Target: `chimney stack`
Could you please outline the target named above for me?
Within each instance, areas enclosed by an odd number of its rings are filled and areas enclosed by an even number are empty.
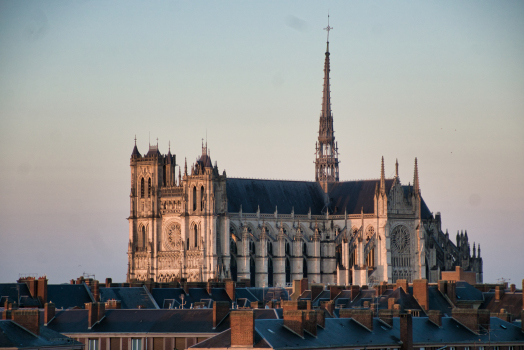
[[[334,300],[334,299],[343,289],[343,287],[341,286],[335,285],[331,285],[330,287],[329,285],[330,296],[330,300]]]
[[[213,306],[213,329],[215,329],[222,320],[228,315],[230,310],[229,307],[229,302],[225,301],[214,301]]]
[[[483,329],[490,330],[490,311],[483,309],[462,309],[454,308],[452,311],[452,317],[457,321],[469,329],[473,332],[477,334]]]
[[[409,294],[408,283],[409,282],[405,279],[397,279],[396,284],[396,288],[402,288],[406,294]]]
[[[302,338],[304,338],[304,332],[303,334],[304,329],[303,325],[304,321],[304,310],[284,310],[283,315],[284,320],[283,323],[284,327],[296,334]]]
[[[440,327],[442,326],[442,315],[440,311],[441,310],[429,310],[427,311],[428,319],[436,325]]]
[[[44,306],[44,325],[47,326],[47,325],[55,316],[55,304],[51,303],[46,303]]]
[[[500,286],[496,286],[495,289],[495,302],[499,302],[502,298],[505,292],[504,287]]]
[[[22,310],[12,310],[12,320],[21,326],[25,328],[34,334],[38,336],[40,332],[39,331],[39,323],[40,315],[38,309],[34,309],[28,310],[29,309]]]
[[[400,314],[400,339],[402,343],[400,350],[413,350],[413,335],[412,318],[412,314]]]
[[[105,308],[106,310],[115,309],[121,309],[121,302],[120,300],[116,300],[112,299],[113,300],[107,300],[105,303]]]
[[[253,310],[232,311],[230,315],[231,335],[231,347],[253,347],[254,343],[255,325],[255,315]]]
[[[235,295],[235,282],[231,280],[226,280],[225,282],[225,286],[226,292],[231,300],[232,302],[236,302]]]
[[[413,281],[413,297],[417,300],[419,304],[424,310],[428,310],[429,308],[428,284],[428,279],[417,279]]]
[[[112,283],[112,278],[106,278],[105,285],[106,288],[110,288]]]
[[[104,317],[105,311],[105,304],[102,302],[96,302],[94,303],[85,303],[85,308],[88,312],[88,329],[90,329],[98,322]]]
[[[378,316],[380,320],[387,324],[391,327],[393,326],[393,310],[387,309],[380,309],[378,313]]]

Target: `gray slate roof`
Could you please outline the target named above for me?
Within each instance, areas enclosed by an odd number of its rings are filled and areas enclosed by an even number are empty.
[[[104,302],[108,300],[121,300],[121,309],[136,309],[140,306],[142,307],[140,308],[155,309],[156,306],[152,299],[147,290],[142,287],[112,287],[108,288],[99,288],[100,296],[100,301]]]
[[[228,212],[239,212],[241,206],[244,213],[256,213],[259,207],[262,214],[273,214],[276,206],[279,213],[289,214],[294,208],[294,213],[298,215],[307,215],[311,208],[311,215],[318,215],[325,214],[326,209],[329,209],[329,213],[334,215],[353,214],[359,214],[363,208],[364,213],[373,213],[375,188],[380,180],[359,180],[334,183],[329,195],[329,203],[326,204],[325,195],[318,182],[305,181],[271,180],[227,178],[226,183],[228,206]],[[431,213],[422,198],[421,212],[423,220],[431,217]],[[388,193],[393,183],[394,179],[386,179],[386,189]],[[405,196],[409,195],[413,186],[403,186]]]
[[[94,301],[91,296],[90,293],[84,284],[52,284],[54,285],[49,284],[47,292],[47,298],[49,302],[53,302],[56,308],[71,308],[76,307],[83,308],[85,307],[85,303],[89,303]]]
[[[0,320],[0,348],[27,348],[50,347],[58,347],[62,346],[67,347],[76,346],[81,347],[81,343],[56,332],[43,326],[40,327],[40,336],[35,335],[11,320]]]

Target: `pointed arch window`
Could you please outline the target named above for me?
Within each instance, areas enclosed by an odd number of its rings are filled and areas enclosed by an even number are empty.
[[[197,192],[196,187],[193,187],[193,193],[192,197],[193,203],[193,211],[196,211],[197,209]]]
[[[151,184],[152,186],[151,182],[151,178],[149,178],[148,181],[148,197],[151,197]]]
[[[145,181],[144,183],[144,178],[141,178],[141,183],[140,188],[141,194],[141,198],[144,198],[144,189],[145,187],[144,188]]]
[[[204,187],[202,186],[201,185],[200,194],[201,199],[200,202],[200,210],[204,210],[205,193]]]
[[[198,228],[196,224],[194,227],[194,247],[198,247]]]

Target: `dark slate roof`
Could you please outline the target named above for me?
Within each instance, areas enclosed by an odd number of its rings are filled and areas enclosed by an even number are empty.
[[[395,303],[401,305],[403,310],[420,310],[422,309],[415,298],[410,294],[407,293],[400,287],[394,290],[389,289],[384,293],[382,297],[379,298],[379,309],[388,309],[388,298],[395,298]]]
[[[20,295],[20,306],[32,307],[37,306],[41,306],[37,298],[32,298],[30,292],[25,283],[0,283],[0,290],[1,306],[4,306],[5,301],[7,300],[12,303],[18,303],[18,295]]]
[[[166,301],[171,302],[171,300],[175,301],[175,306],[179,306],[182,301],[180,297],[181,295],[185,295],[183,288],[152,288],[151,294],[155,300],[157,304],[162,308],[167,308]],[[189,308],[189,304],[195,302],[193,301],[187,302],[187,298],[186,300],[184,296],[186,307]]]
[[[52,284],[54,285],[48,285],[47,296],[48,301],[53,302],[56,308],[71,308],[76,307],[83,308],[85,307],[85,303],[89,303],[94,301],[91,296],[84,284],[62,284],[58,285]]]
[[[227,316],[216,329],[213,329],[213,309],[193,309],[189,310],[185,309],[126,309],[105,310],[105,317],[91,329],[88,329],[88,314],[87,310],[69,310],[57,311],[53,320],[49,323],[47,327],[58,332],[67,334],[74,333],[208,333],[215,334],[223,331],[229,328],[229,319]]]
[[[142,287],[112,287],[108,288],[99,288],[100,296],[100,301],[104,302],[108,300],[117,300],[121,301],[121,309],[136,309],[140,306],[141,308],[154,309],[157,307],[156,306],[146,289]]]
[[[317,336],[316,338],[304,332],[304,340],[283,327],[283,320],[257,320],[255,327],[257,332],[275,349],[292,348],[343,348],[348,344],[352,344],[363,347],[382,347],[386,348],[399,347],[399,341],[398,336],[392,336],[391,330],[386,327],[381,327],[384,323],[374,318],[373,333],[366,329],[352,319],[341,319],[331,318],[325,320],[325,330],[317,326]]]
[[[500,309],[504,309],[508,312],[512,314],[514,318],[520,318],[520,314],[523,309],[523,297],[522,292],[513,292],[506,291],[502,297],[499,301],[495,301],[495,292],[489,292],[483,293],[484,297],[484,302],[481,304],[480,309],[487,309],[491,312],[499,313]]]
[[[456,296],[458,301],[464,301],[483,302],[484,300],[483,293],[468,283],[464,281],[456,281]]]
[[[283,320],[255,320],[255,348],[268,346],[277,349],[309,349],[358,347],[359,348],[400,348],[400,319],[396,316],[393,320],[393,327],[388,327],[377,318],[373,318],[373,331],[371,332],[352,319],[325,319],[325,330],[317,326],[317,338],[304,332],[304,338],[300,337],[283,327]],[[469,344],[514,345],[524,343],[524,334],[519,327],[494,317],[490,318],[491,328],[490,333],[486,332],[479,335],[474,333],[450,317],[442,317],[442,327],[438,327],[425,317],[417,317],[412,319],[413,331],[413,342],[415,347],[453,345],[459,346]],[[195,348],[226,348],[231,347],[231,334],[229,330],[218,335],[208,339],[192,347]],[[265,343],[260,343],[263,338]]]
[[[216,336],[209,338],[189,348],[231,348],[231,328],[221,333]],[[265,340],[255,331],[255,341],[254,348],[271,348]]]
[[[438,289],[438,286],[428,286],[429,311],[430,310],[439,310],[443,316],[452,316],[452,307],[447,300]]]
[[[132,152],[131,156],[132,158],[135,157],[140,158],[141,156],[140,152],[139,152],[137,147],[136,144],[135,145]]]
[[[295,214],[306,215],[311,208],[311,214],[318,215],[325,213],[325,195],[318,182],[298,181],[227,178],[226,183],[228,206],[228,212],[238,212],[241,206],[244,213],[255,213],[260,206],[260,213],[273,214],[276,206],[279,213],[290,213],[294,209]],[[363,208],[364,213],[373,213],[375,188],[381,180],[359,180],[334,183],[329,193],[329,213],[335,215],[343,215],[347,210],[347,214],[359,214]],[[433,215],[422,198],[421,213],[423,219],[428,219]],[[394,179],[386,179],[386,192],[391,189]],[[408,196],[413,186],[403,186],[404,194]]]
[[[151,293],[157,304],[162,308],[168,308],[168,304],[169,304],[175,301],[175,307],[178,307],[182,301],[181,295],[184,295],[184,308],[190,308],[192,304],[206,300],[217,301],[223,301],[232,302],[224,288],[212,288],[211,294],[207,293],[207,290],[203,288],[189,288],[187,295],[182,288],[154,288]]]
[[[74,346],[82,347],[81,343],[47,328],[42,326],[40,328],[40,336],[35,335],[11,320],[0,320],[0,348],[27,348],[50,347],[57,347],[64,346],[70,348]]]
[[[236,288],[235,291],[235,298],[237,299],[244,298],[251,302],[252,301],[259,301],[262,299],[258,299],[251,291],[252,288],[246,289],[248,288]]]
[[[477,344],[481,343],[494,345],[495,344],[502,344],[510,342],[517,342],[522,343],[524,340],[524,334],[519,327],[495,317],[490,317],[490,332],[483,332],[479,334],[474,333],[452,318],[448,317],[442,317],[442,327],[437,326],[431,322],[425,317],[413,317],[413,339],[414,345],[435,344],[449,345],[458,344]],[[393,318],[393,327],[396,332],[400,332],[399,318]]]
[[[347,210],[347,214],[360,214],[363,207],[364,213],[374,213],[374,198],[376,185],[380,183],[380,179],[375,180],[363,180],[340,182],[334,184],[329,194],[330,200],[331,213],[335,215],[343,215]],[[393,182],[393,179],[386,179],[386,192],[389,192]]]
[[[277,207],[279,213],[289,214],[294,209],[295,214],[303,215],[307,215],[311,207],[311,214],[316,215],[320,215],[324,206],[324,193],[318,182],[275,180],[245,179],[234,178],[226,178],[226,187],[229,212],[239,212],[241,205],[243,212],[250,213],[256,213],[259,206],[261,213],[271,214],[275,212],[275,207]]]

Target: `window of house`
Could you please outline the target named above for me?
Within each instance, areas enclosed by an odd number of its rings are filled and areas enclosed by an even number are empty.
[[[131,339],[131,350],[142,350],[142,339],[138,338],[135,338]]]
[[[99,340],[97,339],[89,339],[88,342],[88,350],[99,350]]]

